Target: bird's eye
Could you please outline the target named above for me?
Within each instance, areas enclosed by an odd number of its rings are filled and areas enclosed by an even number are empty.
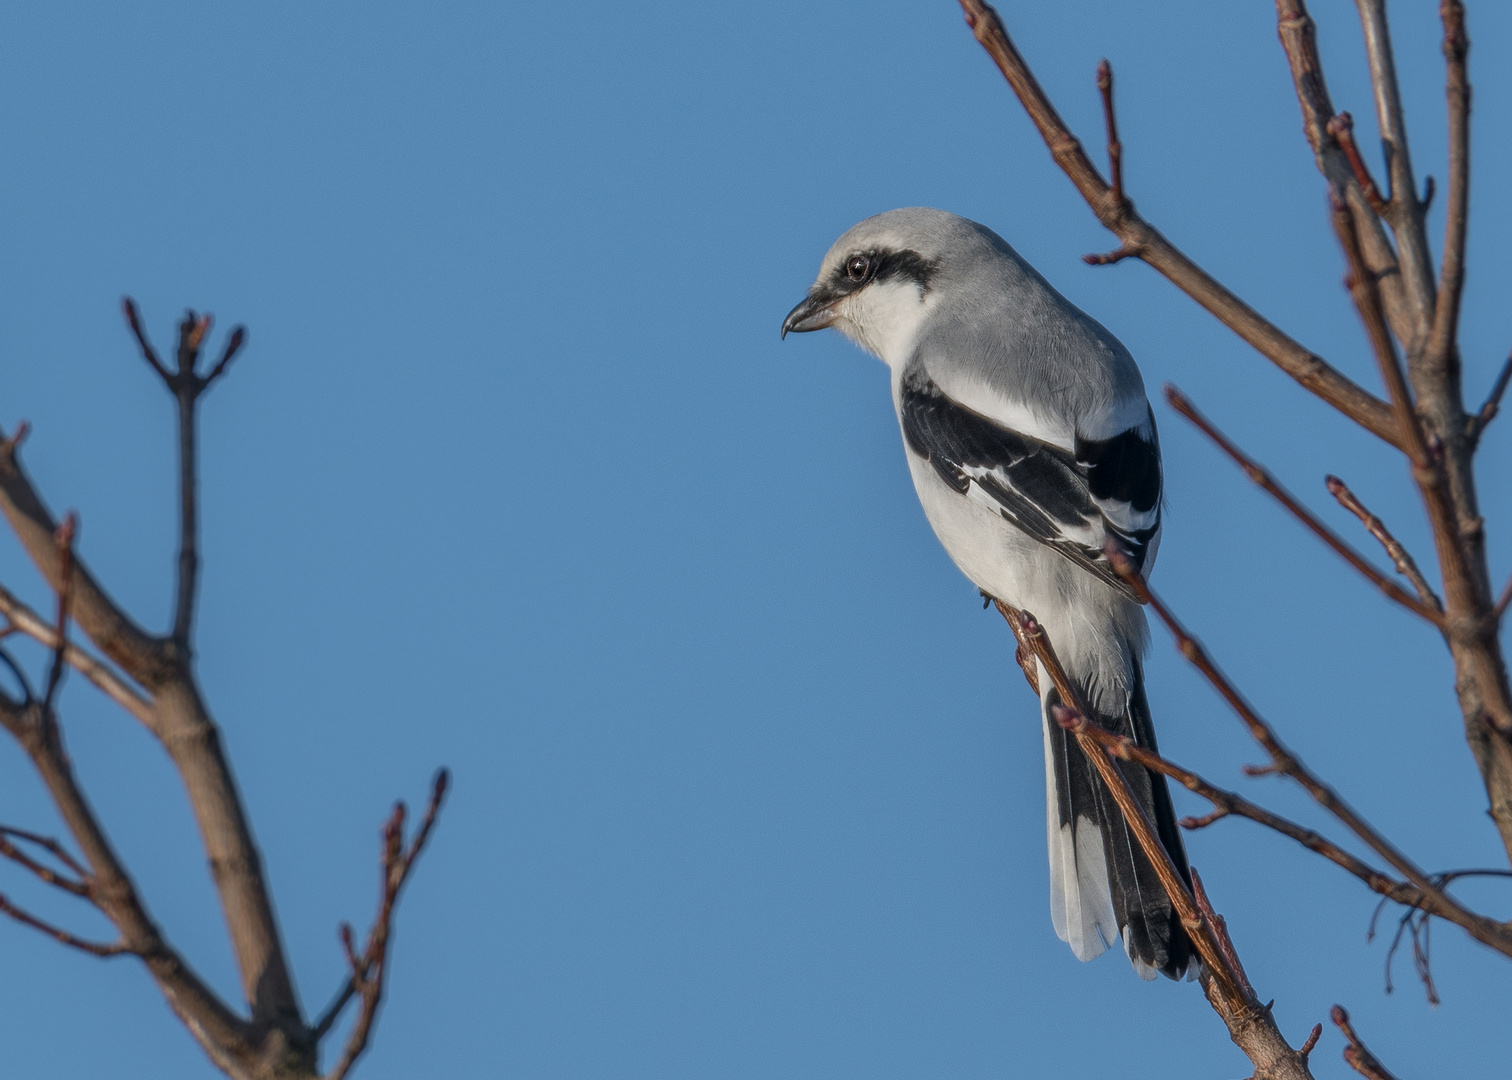
[[[845,272],[852,281],[862,281],[867,277],[871,267],[871,259],[865,255],[857,255],[850,258],[845,265]]]

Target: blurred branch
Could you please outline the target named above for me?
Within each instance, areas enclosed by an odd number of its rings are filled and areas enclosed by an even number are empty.
[[[1370,1080],[1396,1080],[1365,1046],[1353,1028],[1347,1011],[1341,1006],[1336,1004],[1331,1011],[1331,1018],[1341,1031],[1346,1039],[1348,1044],[1343,1054],[1344,1059],[1356,1072]]]
[[[378,911],[361,954],[356,953],[351,925],[342,923],[340,937],[351,973],[344,988],[313,1029],[317,1040],[329,1030],[349,1000],[359,995],[361,1006],[340,1058],[327,1075],[326,1080],[342,1080],[365,1050],[383,992],[394,910],[400,893],[419,855],[430,837],[449,784],[449,772],[442,768],[435,776],[429,802],[420,826],[406,847],[404,840],[405,805],[399,802],[382,830],[382,882]]]

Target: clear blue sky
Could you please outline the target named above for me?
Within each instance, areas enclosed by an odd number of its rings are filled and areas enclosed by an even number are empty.
[[[778,342],[778,326],[836,235],[859,218],[899,205],[937,205],[988,223],[1133,350],[1152,389],[1171,379],[1333,522],[1351,528],[1320,482],[1337,471],[1426,559],[1429,550],[1401,461],[1313,401],[1144,266],[1084,267],[1080,254],[1110,247],[948,2],[808,3],[752,4],[48,4],[10,9],[0,41],[0,424],[31,419],[28,467],[55,507],[81,511],[84,556],[141,621],[161,627],[169,612],[172,522],[170,407],[120,325],[119,296],[135,295],[161,345],[185,305],[250,327],[250,347],[204,404],[205,569],[199,666],[254,818],[307,1006],[320,1008],[343,974],[335,925],[371,916],[378,826],[392,797],[419,799],[436,764],[453,766],[456,793],[400,912],[390,994],[363,1077],[696,1078],[1225,1077],[1249,1072],[1193,985],[1142,984],[1119,956],[1079,965],[1049,926],[1038,711],[1011,662],[1011,638],[933,541],[908,482],[882,367],[833,335]],[[1463,739],[1442,645],[1323,550],[1161,405],[1170,512],[1156,582],[1295,747],[1428,867],[1497,865],[1501,857]],[[1165,233],[1305,343],[1372,387],[1376,377],[1351,311],[1268,4],[1066,2],[1003,5],[1020,45],[1082,137],[1100,144],[1094,65],[1106,54],[1117,69],[1130,192]],[[1240,822],[1188,839],[1258,987],[1295,1041],[1338,1000],[1400,1076],[1494,1075],[1512,1050],[1512,967],[1442,925],[1433,938],[1443,1006],[1430,1010],[1402,959],[1394,996],[1382,992],[1383,942],[1365,943],[1372,895],[1318,859]],[[19,1079],[210,1077],[211,1069],[137,966],[72,955],[23,928],[0,923],[0,1072]],[[166,759],[140,730],[75,678],[63,696],[70,749],[159,919],[197,966],[229,994],[236,980],[192,824]],[[1464,352],[1468,395],[1479,401],[1508,346],[1509,212],[1512,10],[1482,1],[1470,10],[1478,144]],[[1279,784],[1237,776],[1259,753],[1157,632],[1151,698],[1168,753],[1310,821],[1319,819]],[[1398,48],[1419,171],[1442,175],[1442,74],[1434,3],[1396,2]],[[1352,4],[1316,3],[1335,99],[1374,138]],[[1512,569],[1511,420],[1486,440],[1483,495],[1497,577]],[[56,829],[20,752],[0,747],[0,821]],[[13,543],[0,544],[0,579],[40,604],[46,596]],[[1490,885],[1466,892],[1505,914],[1512,899]],[[1344,1075],[1330,1027],[1319,1075]],[[0,872],[0,890],[37,900],[15,873]],[[52,909],[80,929],[101,929],[86,911]]]

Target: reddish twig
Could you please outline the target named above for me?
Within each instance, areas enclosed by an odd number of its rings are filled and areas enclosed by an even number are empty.
[[[1007,32],[996,10],[981,0],[959,0],[973,34],[1001,71],[1059,166],[1071,180],[1100,222],[1122,241],[1117,257],[1135,256],[1150,265],[1303,386],[1388,443],[1396,445],[1395,424],[1389,406],[1285,334],[1199,267],[1134,210],[1127,200],[1114,200],[1112,191],[1058,113]]]
[[[1112,199],[1117,203],[1126,204],[1121,162],[1122,149],[1117,132],[1114,102],[1113,71],[1109,62],[1105,57],[1098,65],[1096,83],[1101,95],[1104,112],[1109,162],[1109,176]]]
[[[1448,117],[1448,157],[1445,228],[1438,289],[1433,311],[1432,330],[1426,349],[1425,366],[1431,370],[1440,370],[1449,363],[1450,354],[1455,348],[1464,281],[1470,171],[1470,90],[1467,74],[1468,37],[1465,28],[1465,10],[1460,0],[1441,0],[1440,11],[1443,33],[1442,47],[1446,63],[1446,93]]]
[[[1512,377],[1512,354],[1509,354],[1500,371],[1486,400],[1476,414],[1470,420],[1470,436],[1472,445],[1476,444],[1487,427],[1498,414],[1502,398]]]
[[[1055,707],[1054,719],[1077,738],[1078,744],[1111,794],[1139,846],[1149,860],[1217,988],[1222,1004],[1235,1016],[1259,1011],[1253,994],[1245,992],[1240,974],[1230,969],[1210,927],[1197,908],[1192,895],[1155,832],[1154,826],[1130,789],[1113,757],[1102,748],[1092,729],[1103,730],[1090,719],[1091,714],[1058,659],[1051,642],[1031,613],[1000,605],[1011,611],[1016,635],[1032,649],[1057,690],[1062,704]]]
[[[52,938],[59,943],[89,954],[103,958],[128,954],[134,952],[123,942],[103,943],[86,940],[43,920],[12,903],[6,896],[0,893],[0,912],[23,924],[31,927]]]
[[[1509,577],[1500,594],[1494,606],[1494,615],[1499,620],[1503,617],[1508,607],[1512,602],[1512,577]]]
[[[1334,138],[1343,152],[1367,202],[1378,215],[1384,216],[1387,211],[1387,200],[1383,198],[1361,156],[1353,135],[1353,117],[1348,111],[1338,114],[1329,120],[1326,126],[1327,133]]]
[[[117,671],[73,642],[67,642],[65,656],[69,664],[109,697],[150,728],[153,720],[151,703]],[[4,633],[20,632],[51,649],[57,649],[59,640],[55,626],[39,615],[8,590],[0,585],[0,612],[9,622]]]
[[[1212,930],[1215,942],[1243,992],[1251,999],[1257,999],[1254,990],[1227,930],[1226,920],[1216,912],[1207,894],[1199,873],[1194,866],[1189,868],[1192,881],[1192,891],[1195,905],[1207,924]],[[1301,1052],[1305,1055],[1307,1051],[1305,1047]]]
[[[143,356],[159,377],[167,383],[172,377],[158,356],[141,324],[138,310],[133,298],[125,297],[122,302],[122,308],[129,326],[140,347]]]
[[[77,514],[70,512],[56,531],[54,541],[57,549],[60,583],[57,593],[57,611],[55,623],[55,643],[42,704],[43,714],[50,714],[67,664],[67,627],[73,590],[74,566],[74,542],[78,528]]]
[[[1104,551],[1111,564],[1141,600],[1153,610],[1175,638],[1179,650],[1215,688],[1270,757],[1275,771],[1297,782],[1308,794],[1422,893],[1425,902],[1430,902],[1478,940],[1512,957],[1512,928],[1468,911],[1434,885],[1429,876],[1354,811],[1334,790],[1315,776],[1284,744],[1207,654],[1201,644],[1189,634],[1157,594],[1152,592],[1129,557],[1111,541]]]
[[[1342,1006],[1336,1004],[1332,1007],[1331,1018],[1347,1040],[1348,1045],[1343,1053],[1344,1060],[1357,1072],[1369,1080],[1396,1080],[1393,1076],[1374,1056],[1365,1046],[1352,1026],[1348,1013]]]
[[[360,1009],[339,1060],[327,1074],[326,1080],[342,1080],[366,1048],[383,990],[394,911],[401,890],[431,834],[449,784],[449,771],[443,768],[436,773],[429,802],[421,823],[406,847],[403,833],[406,811],[403,802],[397,803],[382,831],[382,881],[378,911],[361,953],[357,952],[350,924],[341,924],[339,935],[350,971],[346,984],[311,1031],[317,1041],[326,1034],[352,997],[361,997]]]
[[[1326,486],[1343,507],[1358,517],[1367,530],[1380,542],[1400,574],[1412,583],[1423,603],[1435,610],[1442,612],[1442,603],[1434,592],[1412,557],[1387,528],[1383,522],[1366,508],[1342,480],[1329,474],[1325,479]]]
[[[88,872],[56,839],[13,827],[0,825],[0,855],[27,869],[44,882],[76,896],[89,898],[92,878]],[[75,879],[66,878],[53,869],[34,859],[12,842],[11,837],[43,848],[75,875]]]
[[[1251,480],[1272,496],[1310,530],[1390,598],[1437,626],[1443,626],[1444,615],[1407,592],[1388,578],[1301,504],[1262,467],[1242,451],[1207,419],[1176,387],[1166,384],[1165,397],[1172,407],[1196,426],[1242,469]]]
[[[232,331],[226,344],[221,358],[203,379],[203,385],[207,387],[221,377],[242,348],[246,338],[246,331],[244,326],[236,326]]]

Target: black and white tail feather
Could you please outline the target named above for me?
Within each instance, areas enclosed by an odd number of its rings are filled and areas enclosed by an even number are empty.
[[[1081,961],[1093,960],[1119,940],[1140,978],[1151,980],[1161,973],[1177,980],[1195,971],[1191,943],[1148,857],[1141,850],[1119,808],[1074,735],[1056,723],[1051,710],[1062,702],[1046,671],[1040,670],[1041,704],[1045,756],[1051,907],[1053,929]],[[1184,848],[1165,779],[1126,762],[1121,767],[1133,793],[1155,825],[1160,840],[1189,887],[1190,879]],[[1135,659],[1133,686],[1121,715],[1096,714],[1090,719],[1144,747],[1157,750],[1143,684],[1142,665]]]
[[[1157,433],[1138,369],[1118,340],[1062,297],[999,236],[979,224],[940,211],[917,208],[880,214],[852,228],[831,248],[808,295],[785,319],[783,334],[834,326],[887,363],[908,465],[926,517],[954,562],[984,594],[1035,613],[1099,723],[1147,748],[1156,748],[1140,661],[1148,630],[1134,592],[1107,561],[1103,545],[1113,540],[1147,576],[1160,540],[1162,481]],[[1052,920],[1057,934],[1085,961],[1120,941],[1140,975],[1179,978],[1194,968],[1190,943],[1152,867],[1078,742],[1050,717],[1056,698],[1049,676],[1042,674]],[[1187,865],[1166,782],[1139,766],[1123,770],[1172,859],[1186,877]]]

